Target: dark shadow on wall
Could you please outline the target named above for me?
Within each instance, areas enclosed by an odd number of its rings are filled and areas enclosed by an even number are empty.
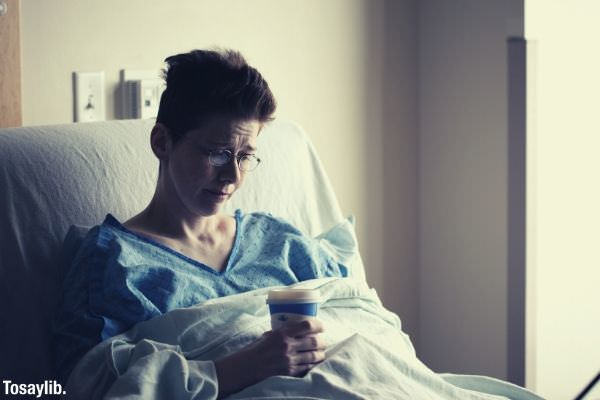
[[[509,38],[507,44],[508,78],[508,198],[508,269],[507,284],[508,288],[507,305],[508,318],[507,323],[507,376],[508,380],[521,386],[525,386],[525,345],[526,255],[526,125],[526,68],[527,46],[524,38]]]
[[[417,66],[417,0],[381,0],[365,2],[365,13],[368,53],[365,63],[367,101],[365,107],[368,114],[364,145],[369,165],[367,193],[381,193],[381,204],[368,203],[372,226],[367,231],[382,239],[378,246],[381,251],[382,275],[378,277],[383,290],[380,294],[385,306],[399,315],[402,321],[403,330],[409,335],[418,352],[418,250],[417,243],[418,231],[417,216],[418,176],[417,165],[418,161]],[[375,227],[375,221],[380,221],[383,232],[371,232]]]

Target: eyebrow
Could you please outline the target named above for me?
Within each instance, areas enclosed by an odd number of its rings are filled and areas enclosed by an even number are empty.
[[[229,142],[211,141],[209,141],[209,144],[220,146],[231,146],[231,143]],[[257,151],[257,148],[249,144],[245,146],[244,147],[243,149],[250,151]]]

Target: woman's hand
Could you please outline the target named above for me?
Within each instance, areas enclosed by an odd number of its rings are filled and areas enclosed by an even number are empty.
[[[300,376],[325,359],[324,351],[325,345],[322,337],[317,335],[323,331],[322,323],[317,320],[306,320],[287,324],[278,330],[265,332],[261,338],[246,349],[254,353],[249,357],[254,357],[258,369],[257,380],[261,380],[273,375]]]
[[[312,368],[325,359],[325,343],[319,334],[324,330],[320,321],[313,319],[296,322],[291,322],[276,330],[265,332],[260,339],[239,351],[215,362],[219,385],[220,396],[236,392],[250,385],[274,375],[302,376]]]

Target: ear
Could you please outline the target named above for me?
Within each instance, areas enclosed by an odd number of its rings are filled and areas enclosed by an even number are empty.
[[[167,127],[160,123],[156,123],[153,128],[151,132],[150,144],[153,152],[157,158],[161,161],[168,161],[172,146],[172,141]]]

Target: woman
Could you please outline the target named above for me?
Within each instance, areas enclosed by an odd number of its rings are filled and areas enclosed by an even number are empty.
[[[74,258],[64,284],[64,300],[55,324],[58,367],[62,377],[66,378],[80,358],[97,343],[127,330],[137,323],[177,308],[190,306],[208,299],[274,285],[288,285],[299,281],[326,276],[347,276],[347,269],[333,260],[312,240],[284,221],[264,213],[245,214],[237,210],[234,216],[220,214],[221,207],[243,183],[245,175],[258,166],[256,139],[264,124],[271,120],[276,107],[273,95],[260,73],[248,65],[239,53],[232,51],[196,51],[167,58],[166,89],[162,96],[156,123],[151,132],[150,147],[160,162],[158,183],[150,204],[140,213],[122,224],[109,214],[102,224],[90,230]],[[324,344],[319,334],[323,328],[319,322],[302,322],[267,332],[256,342],[236,353],[200,366],[217,372],[219,395],[236,392],[271,375],[301,375],[324,359]]]

